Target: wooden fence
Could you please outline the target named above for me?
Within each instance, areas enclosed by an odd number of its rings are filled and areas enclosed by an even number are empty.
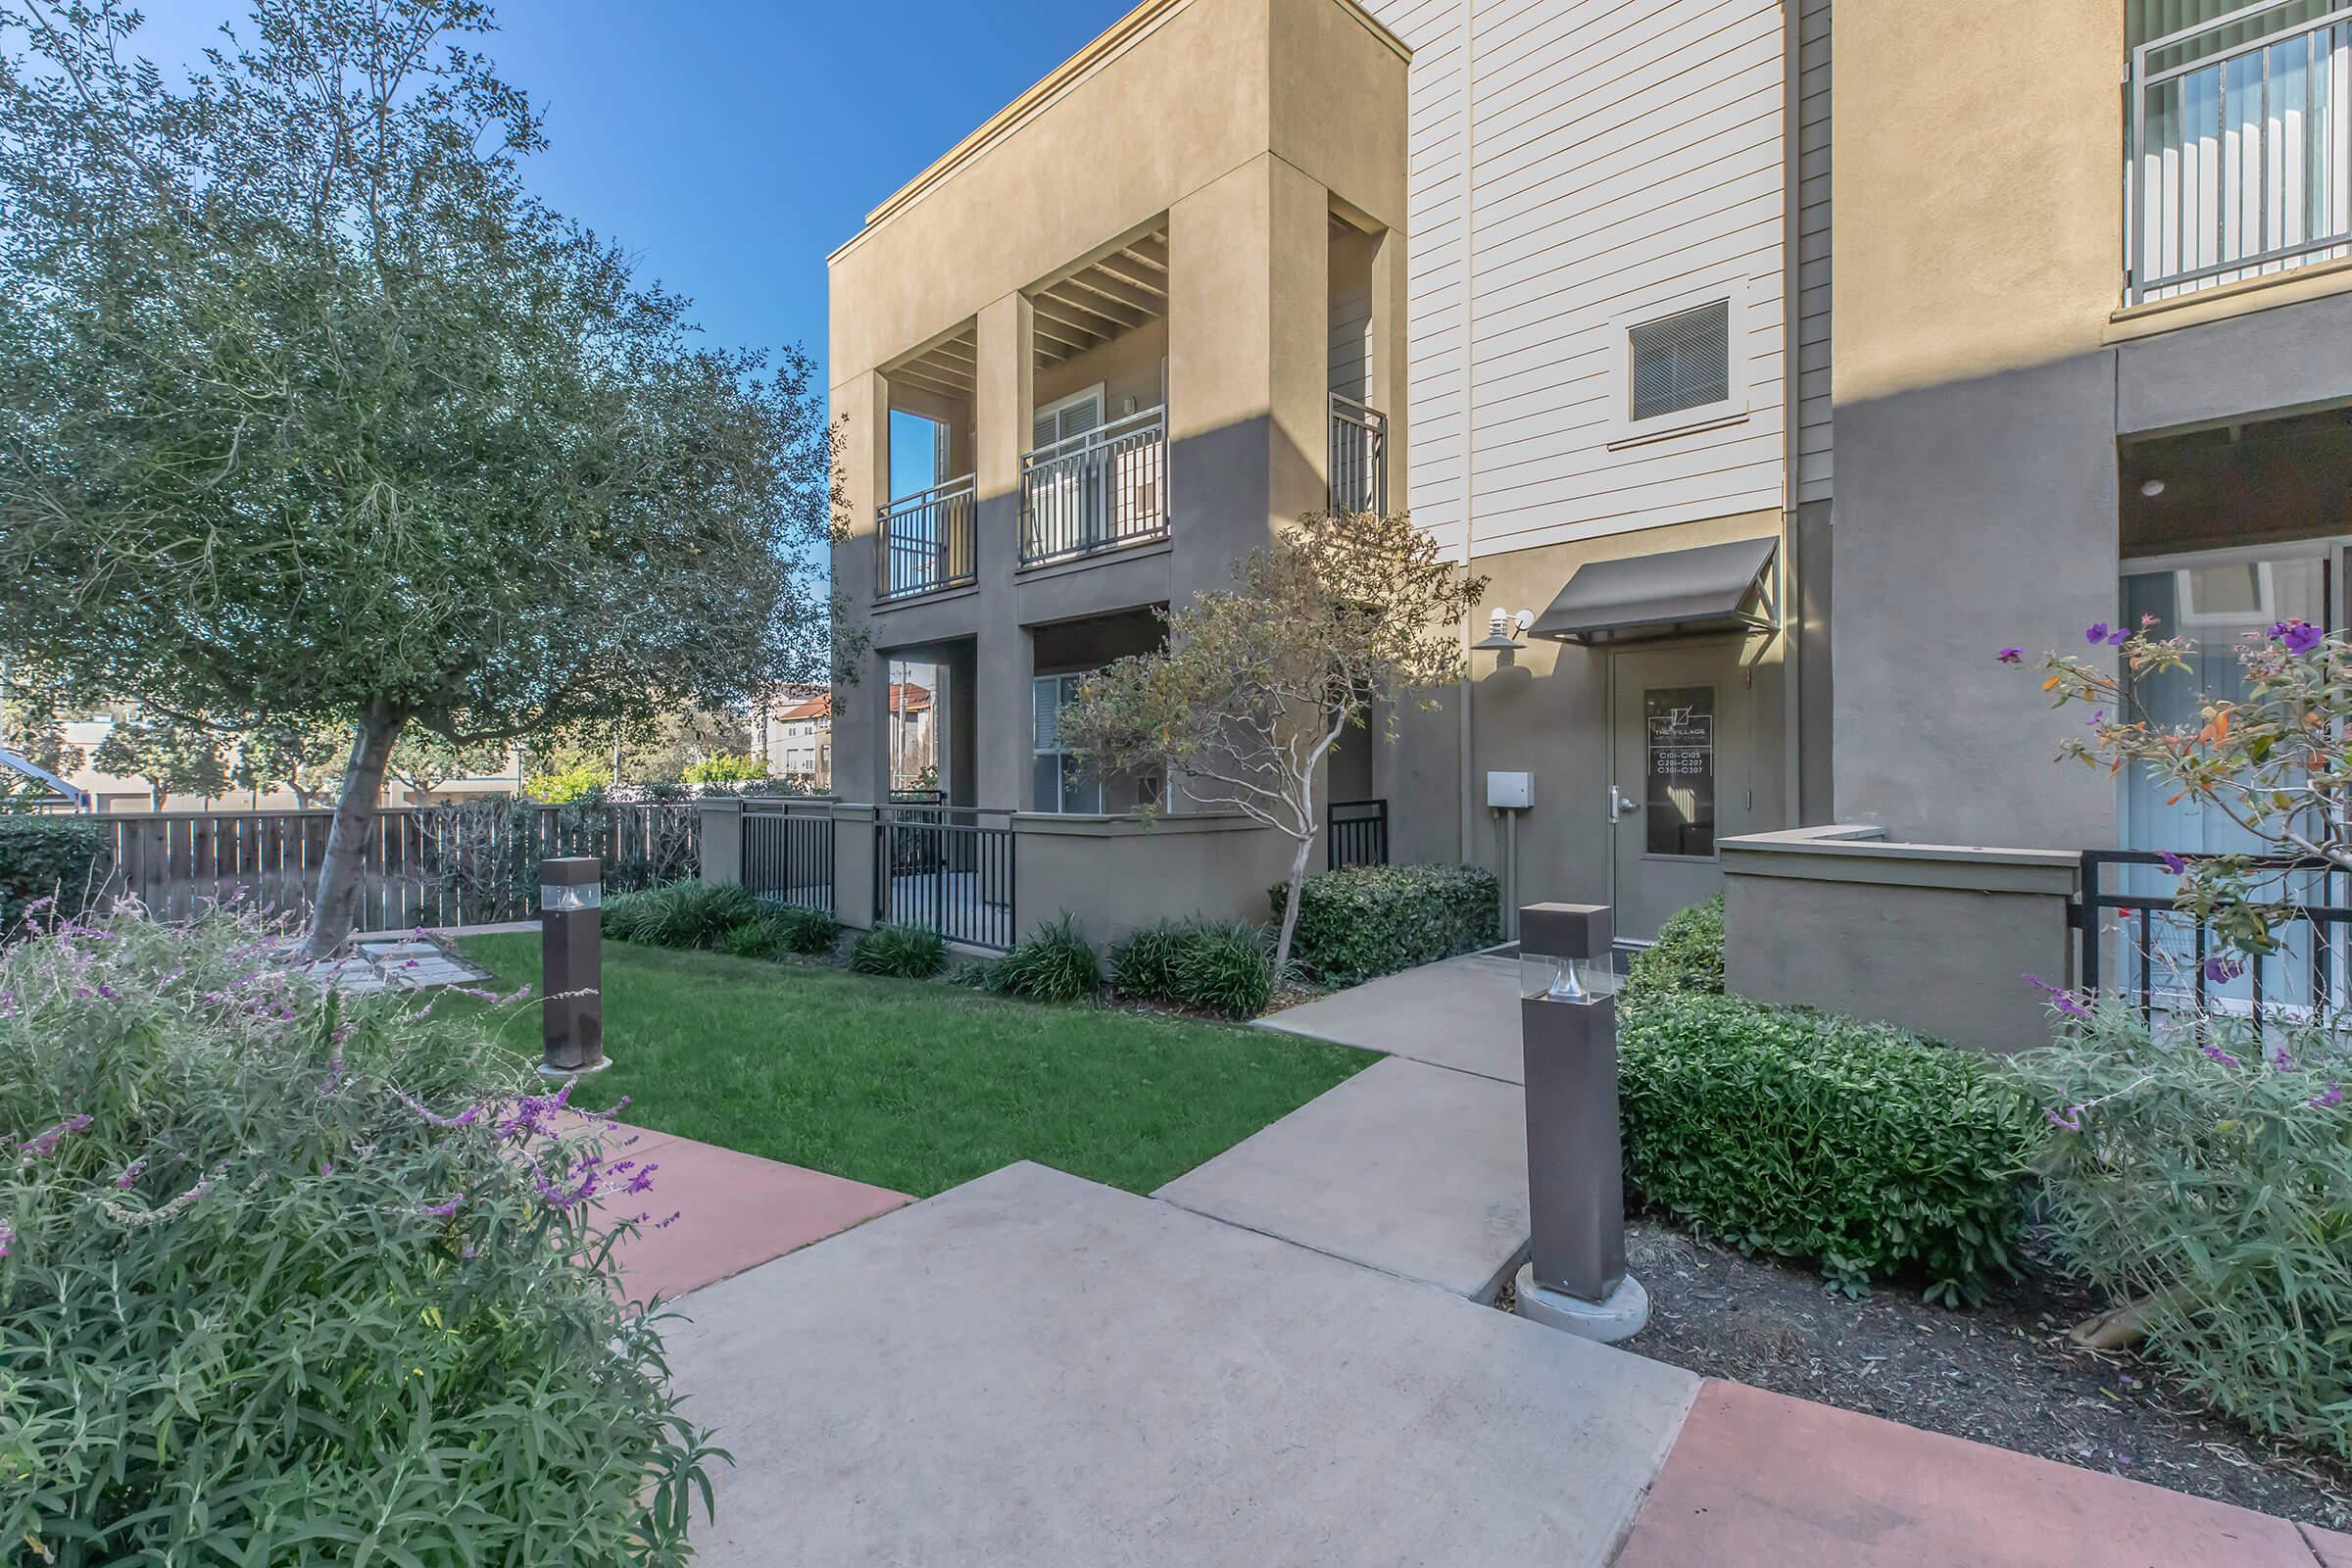
[[[358,930],[391,930],[422,925],[481,924],[535,915],[536,865],[544,856],[594,854],[605,861],[608,886],[616,890],[699,874],[697,814],[690,802],[530,808],[527,819],[502,803],[482,802],[441,807],[385,808],[376,812],[363,856],[364,875]],[[289,912],[308,910],[332,825],[331,809],[303,811],[217,812],[101,815],[112,857],[111,891],[134,896],[158,916],[181,917],[206,905],[234,899],[251,906]]]

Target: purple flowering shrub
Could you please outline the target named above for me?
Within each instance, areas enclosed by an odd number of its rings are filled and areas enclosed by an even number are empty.
[[[2062,995],[2052,1000],[2063,1032],[2053,1046],[2008,1058],[2007,1069],[2044,1110],[2047,1134],[2039,1159],[2043,1215],[2067,1262],[2117,1303],[2141,1303],[2150,1351],[2175,1366],[2202,1396],[2255,1426],[2352,1457],[2352,1054],[2337,1032],[2302,1021],[2257,1033],[2248,1019],[2214,1012],[2145,1027],[2132,1006]]]
[[[632,1222],[661,1223],[653,1172],[605,1122],[580,1116],[473,1021],[398,995],[329,999],[279,964],[282,935],[252,919],[221,913],[179,925],[122,916],[93,927],[63,921],[0,954],[0,1537],[63,1567],[120,1561],[683,1562],[690,1501],[717,1457],[667,1389],[657,1311],[621,1301],[611,1248]]]

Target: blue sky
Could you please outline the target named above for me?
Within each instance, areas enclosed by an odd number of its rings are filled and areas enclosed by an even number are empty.
[[[497,0],[501,29],[483,47],[545,112],[551,148],[526,170],[534,188],[557,209],[621,243],[637,258],[640,272],[693,298],[696,317],[715,342],[767,349],[798,340],[825,358],[825,255],[854,233],[865,214],[953,143],[1123,14],[1133,0],[1020,0],[1013,5],[934,0]],[[148,0],[140,51],[168,66],[193,61],[221,20],[244,17],[243,0]]]

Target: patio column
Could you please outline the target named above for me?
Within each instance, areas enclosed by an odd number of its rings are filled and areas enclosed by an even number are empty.
[[[977,320],[977,448],[975,469],[979,502],[979,608],[973,705],[975,777],[974,804],[984,808],[1026,809],[1030,768],[1030,636],[1020,621],[1016,580],[1021,535],[1021,461],[1031,439],[1034,403],[1034,356],[1031,302],[1016,292],[982,308]]]
[[[887,378],[879,372],[868,372],[833,389],[833,407],[845,424],[844,479],[850,517],[850,537],[836,554],[837,585],[849,602],[853,620],[870,630],[873,624],[865,610],[875,594],[876,510],[889,488],[889,395]],[[835,686],[830,719],[834,792],[846,800],[882,801],[888,792],[887,701],[888,665],[871,646],[856,660],[857,683]]]

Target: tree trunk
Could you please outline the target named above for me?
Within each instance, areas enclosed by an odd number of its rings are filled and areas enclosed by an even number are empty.
[[[1289,879],[1287,895],[1275,956],[1275,975],[1278,982],[1287,971],[1294,934],[1298,914],[1301,888],[1305,875],[1313,841],[1312,834],[1297,839]]]
[[[301,950],[306,958],[323,958],[337,950],[352,932],[364,880],[366,849],[374,821],[390,753],[406,715],[364,714],[359,723],[334,812],[315,897],[313,918]]]

